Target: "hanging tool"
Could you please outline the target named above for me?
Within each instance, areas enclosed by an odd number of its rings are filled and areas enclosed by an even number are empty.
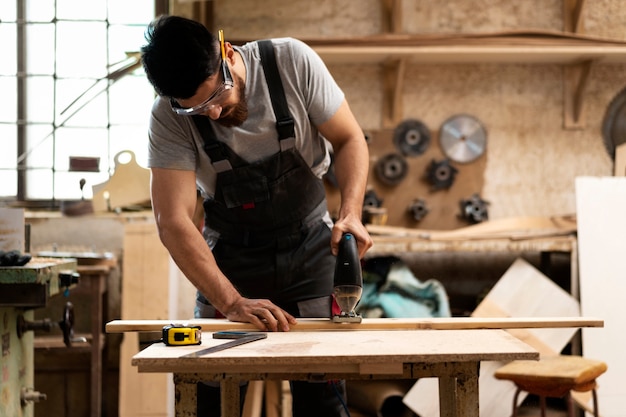
[[[478,194],[474,193],[469,199],[461,199],[459,203],[461,212],[459,217],[473,224],[479,223],[488,220],[488,211],[487,207],[489,203],[481,198]]]
[[[483,125],[476,117],[465,114],[460,114],[451,117],[444,122],[440,129],[440,145],[445,155],[450,159],[456,162],[463,163],[469,163],[480,157],[485,152],[487,137],[487,132]]]
[[[442,189],[449,189],[454,182],[458,170],[451,165],[448,159],[437,161],[433,159],[427,169],[426,176],[427,180],[430,182],[432,190],[435,191]]]
[[[224,350],[236,346],[267,338],[267,334],[260,332],[223,331],[213,333],[213,339],[234,339],[230,341],[216,346],[209,347],[183,356],[181,356],[187,358],[196,358],[212,353]]]
[[[345,233],[340,240],[335,270],[334,281],[334,298],[341,310],[340,314],[333,317],[333,322],[342,323],[360,323],[363,319],[355,312],[355,308],[361,298],[363,283],[360,260],[356,238],[351,233]]]
[[[408,164],[403,156],[397,153],[390,153],[380,158],[375,165],[375,171],[378,179],[384,184],[392,186],[396,185],[404,179],[408,171]]]
[[[430,135],[430,131],[426,125],[419,120],[411,119],[407,119],[399,124],[394,131],[393,142],[397,149],[405,156],[417,156],[423,154],[429,146],[431,138]]]
[[[430,211],[425,200],[420,198],[413,200],[413,202],[409,205],[408,210],[414,220],[421,221],[428,213]]]

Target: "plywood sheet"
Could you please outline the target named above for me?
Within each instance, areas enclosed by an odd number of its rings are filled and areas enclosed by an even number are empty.
[[[187,354],[225,343],[221,339],[202,338],[202,346],[180,346],[172,348],[161,343],[153,345],[134,356],[133,363],[142,372],[189,372],[224,373],[233,372],[250,374],[259,373],[331,373],[384,374],[388,375],[403,374],[403,363],[433,363],[474,361],[481,358],[486,360],[537,359],[538,355],[534,349],[500,330],[444,330],[440,331],[356,331],[327,332],[323,331],[299,332],[272,332],[267,334],[267,338],[193,358],[182,358]]]
[[[585,357],[605,361],[608,366],[608,371],[598,378],[598,398],[602,417],[626,417],[624,402],[626,395],[626,386],[623,379],[626,374],[626,360],[624,354],[626,350],[626,305],[623,298],[626,293],[626,262],[624,258],[624,239],[626,235],[626,177],[578,177],[576,181],[576,200],[579,223],[579,260],[581,309],[583,314],[594,313],[605,318],[607,327],[600,331],[583,331],[583,350]]]
[[[473,317],[507,317],[526,316],[530,317],[571,316],[579,316],[579,306],[577,301],[532,266],[521,258],[516,260],[500,279],[473,313]],[[480,417],[497,417],[510,414],[515,385],[509,381],[499,381],[493,376],[495,372],[505,362],[482,362],[479,381],[480,403]],[[576,329],[526,329],[510,332],[516,337],[531,345],[542,354],[555,354],[562,350],[576,331]],[[419,380],[404,398],[404,404],[423,417],[439,417],[438,402],[431,399],[438,397],[438,385],[436,379],[428,378]],[[524,396],[520,395],[520,403]]]

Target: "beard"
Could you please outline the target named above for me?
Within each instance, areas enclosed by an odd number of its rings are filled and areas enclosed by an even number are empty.
[[[235,76],[236,88],[234,90],[238,92],[237,103],[231,106],[225,107],[222,111],[222,115],[215,121],[225,127],[231,127],[240,126],[248,118],[248,107],[245,95],[245,85],[243,80],[239,76]]]

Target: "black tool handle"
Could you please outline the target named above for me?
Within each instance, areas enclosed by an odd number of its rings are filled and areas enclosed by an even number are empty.
[[[338,252],[335,269],[334,286],[343,285],[354,285],[362,287],[362,277],[361,266],[357,242],[355,237],[350,233],[344,233],[339,243]]]

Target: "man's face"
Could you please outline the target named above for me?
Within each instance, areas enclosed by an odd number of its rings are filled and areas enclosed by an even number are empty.
[[[247,101],[245,95],[245,83],[242,78],[235,74],[232,75],[235,82],[235,85],[231,92],[231,96],[228,101],[225,102],[223,107],[219,116],[215,121],[226,127],[240,126],[248,117],[248,110]]]
[[[227,127],[239,126],[248,118],[248,109],[245,94],[245,83],[241,77],[235,73],[231,73],[225,62],[221,63],[225,71],[219,72],[205,80],[198,88],[195,95],[186,99],[171,100],[172,107],[177,113],[185,115],[190,115],[194,114],[206,116]],[[225,88],[224,72],[227,72],[228,80],[232,80],[229,87]]]

